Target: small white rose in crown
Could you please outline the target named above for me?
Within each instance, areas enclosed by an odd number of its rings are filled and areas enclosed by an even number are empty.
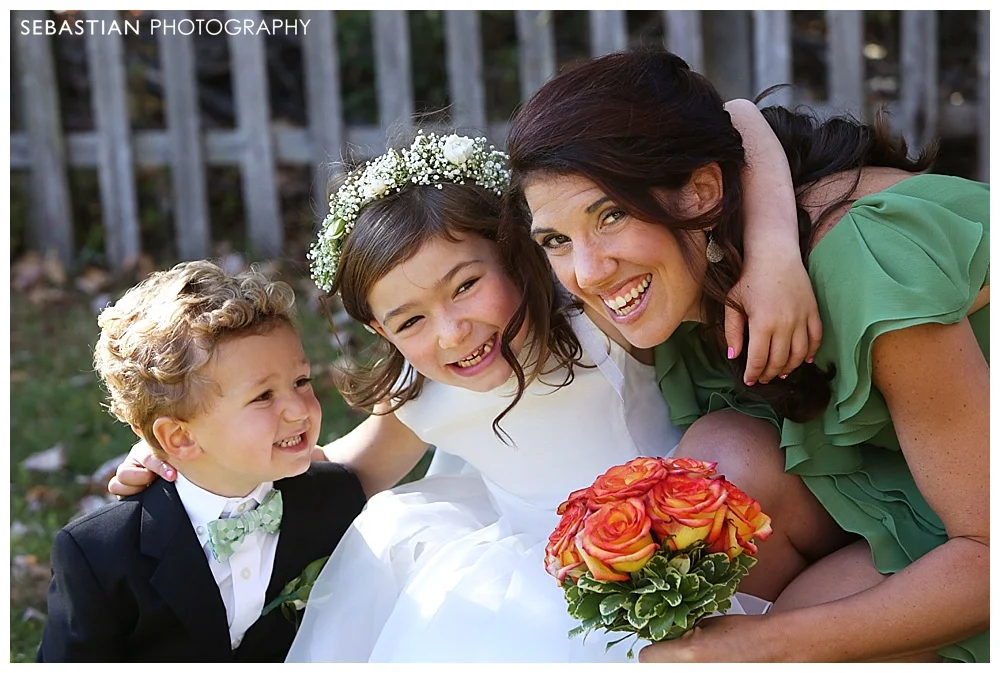
[[[455,165],[462,165],[472,156],[474,149],[474,140],[464,136],[452,135],[446,139],[443,150],[443,154],[446,160]]]
[[[388,184],[382,179],[378,177],[371,177],[364,186],[364,194],[367,199],[374,199],[384,194],[389,188]]]

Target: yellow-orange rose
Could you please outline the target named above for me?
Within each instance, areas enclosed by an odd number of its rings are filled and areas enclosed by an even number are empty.
[[[576,537],[583,525],[584,519],[588,512],[585,500],[580,497],[562,504],[559,509],[562,516],[558,525],[549,538],[549,542],[545,549],[545,567],[547,572],[555,577],[561,582],[568,576],[574,580],[586,572],[583,560],[577,548]]]
[[[722,480],[727,496],[726,502],[727,510],[721,535],[708,546],[710,552],[725,552],[732,559],[744,552],[753,557],[758,550],[752,539],[765,540],[772,532],[770,518],[762,512],[759,502],[749,496],[729,482]]]
[[[690,458],[682,457],[683,458],[665,459],[664,462],[670,474],[688,474],[694,476],[710,477],[715,475],[717,463],[701,461]]]
[[[567,499],[567,500],[559,505],[556,511],[557,514],[562,515],[564,514],[570,504],[579,500],[585,500],[589,498],[591,494],[591,487],[577,490],[572,492]]]
[[[607,503],[586,517],[582,530],[577,534],[578,546],[582,557],[595,579],[605,581],[623,581],[629,579],[628,573],[637,571],[645,565],[659,546],[655,543],[650,532],[651,522],[641,498],[629,498],[624,500]]]
[[[663,460],[658,458],[638,457],[623,465],[615,466],[599,477],[591,487],[592,493],[588,501],[590,508],[595,510],[607,503],[634,497],[641,497],[656,483],[667,476],[668,472]]]
[[[727,510],[726,502],[728,495],[724,481],[685,474],[673,474],[656,484],[649,492],[646,497],[653,530],[661,542],[671,550],[685,550],[700,541],[710,544],[716,541],[721,534]]]

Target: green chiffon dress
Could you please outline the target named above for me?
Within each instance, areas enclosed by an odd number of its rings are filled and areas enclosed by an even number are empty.
[[[947,540],[943,525],[918,490],[903,456],[885,400],[872,385],[871,353],[874,340],[883,333],[924,323],[952,324],[963,320],[981,288],[989,284],[989,185],[952,177],[928,174],[907,179],[888,189],[857,200],[843,218],[818,242],[809,258],[808,269],[816,294],[825,333],[815,363],[824,368],[836,364],[831,401],[824,413],[807,424],[782,419],[750,391],[736,392],[723,357],[709,354],[697,323],[683,323],[670,339],[655,349],[657,377],[675,425],[685,428],[709,412],[729,408],[773,422],[779,429],[786,458],[785,471],[797,474],[843,529],[862,535],[871,546],[875,567],[882,573],[895,573]],[[946,661],[984,662],[990,660],[988,631],[939,650]],[[983,355],[989,361],[989,304],[968,316]]]

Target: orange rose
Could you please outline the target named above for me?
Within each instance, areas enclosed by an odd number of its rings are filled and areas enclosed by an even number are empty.
[[[578,548],[583,559],[595,579],[603,581],[623,581],[629,579],[629,573],[639,570],[647,563],[659,546],[654,541],[650,532],[652,522],[640,497],[607,503],[585,518],[583,529],[577,534]]]
[[[619,501],[634,497],[641,497],[657,482],[667,476],[667,468],[661,458],[638,457],[623,465],[612,467],[595,481],[591,488],[592,494],[588,501],[590,508],[595,510],[603,505],[612,501]]]
[[[744,552],[752,556],[756,554],[757,548],[752,539],[765,540],[772,532],[770,518],[762,512],[759,502],[748,496],[737,487],[723,479],[722,481],[727,494],[727,509],[722,534],[707,548],[712,552],[725,552],[732,559]]]
[[[567,499],[567,500],[559,505],[556,511],[557,514],[562,515],[564,514],[570,504],[578,500],[585,500],[591,496],[591,487],[577,490],[572,492]]]
[[[676,458],[674,459],[665,459],[664,461],[670,474],[688,474],[694,476],[710,477],[715,475],[717,463],[701,461],[689,458]]]
[[[727,510],[726,502],[728,495],[724,481],[685,474],[671,474],[654,486],[646,496],[654,531],[661,542],[671,550],[683,550],[700,541],[710,544],[716,541],[721,534]]]
[[[576,545],[576,537],[583,525],[584,519],[588,512],[584,498],[576,498],[560,505],[559,512],[562,516],[558,525],[549,538],[549,542],[545,549],[545,567],[547,572],[555,577],[561,582],[568,576],[574,580],[586,572],[583,562]]]

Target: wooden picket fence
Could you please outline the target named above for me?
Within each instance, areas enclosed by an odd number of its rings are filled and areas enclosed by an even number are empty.
[[[372,17],[379,125],[347,126],[343,122],[335,11],[299,12],[310,23],[302,41],[308,125],[300,128],[271,123],[263,35],[228,36],[229,44],[236,113],[236,129],[203,131],[200,126],[192,37],[178,34],[159,36],[166,114],[166,130],[131,130],[129,123],[122,39],[119,35],[87,35],[86,42],[96,130],[67,133],[63,132],[51,37],[20,33],[21,21],[47,18],[46,11],[14,11],[12,30],[17,68],[12,104],[23,106],[26,131],[11,132],[11,171],[30,171],[31,241],[36,250],[55,250],[66,265],[72,262],[74,247],[68,167],[97,168],[107,259],[117,269],[141,252],[135,168],[168,166],[172,177],[177,253],[183,260],[204,257],[211,250],[205,166],[239,166],[249,245],[261,256],[279,256],[284,246],[276,176],[276,163],[319,166],[349,147],[382,148],[391,124],[414,114],[407,12],[375,10]],[[937,73],[937,19],[934,11],[901,11],[900,16],[900,97],[894,109],[894,121],[910,140],[918,142],[959,129],[975,129],[979,151],[978,179],[989,180],[989,12],[978,11],[978,103],[956,107],[939,104]],[[718,28],[709,36],[704,32],[702,11],[664,10],[664,43],[726,91],[726,82],[741,81],[749,96],[773,84],[792,82],[791,27],[789,11],[732,12],[733,22],[725,27],[723,55],[706,65],[705,40],[720,40]],[[481,129],[501,145],[507,126],[487,119],[479,11],[444,12],[450,117],[454,126]],[[863,11],[827,11],[829,101],[813,108],[864,115]],[[555,41],[550,11],[516,11],[521,99],[525,100],[556,72]],[[628,47],[624,10],[589,11],[589,45],[594,56]],[[188,11],[158,11],[157,18],[179,22],[192,16]],[[87,11],[86,19],[122,20],[118,11]],[[227,11],[230,19],[260,21],[260,11]],[[780,104],[796,104],[795,93],[784,89],[767,101]],[[317,185],[316,200],[323,202],[322,185]]]

